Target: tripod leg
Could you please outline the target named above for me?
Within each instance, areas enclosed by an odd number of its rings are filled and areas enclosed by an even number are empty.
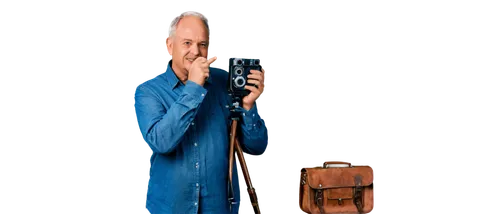
[[[237,138],[234,143],[234,145],[236,153],[237,160],[240,165],[240,168],[241,176],[245,185],[245,190],[248,196],[249,205],[256,208],[257,213],[261,214],[262,212],[262,208],[257,197],[257,193],[252,182],[252,176],[251,176],[248,168],[251,167],[246,163],[245,158],[246,156],[242,149],[240,144]]]
[[[236,133],[237,121],[233,120],[232,122],[231,129],[230,137],[229,152],[229,180],[232,181],[233,166],[234,158],[234,148],[236,137]]]
[[[243,154],[243,152],[237,139],[236,136],[237,120],[233,120],[231,127],[229,151],[229,196],[230,208],[231,210],[231,205],[234,199],[234,195],[232,183],[232,175],[235,149],[238,157],[245,180],[250,199],[254,210],[255,214],[260,214],[260,209],[258,203],[257,196],[255,190],[252,185],[248,170]]]
[[[231,206],[235,199],[234,194],[232,178],[233,178],[233,172],[234,152],[234,148],[236,137],[236,135],[237,121],[235,120],[232,121],[230,137],[229,150],[229,163],[228,182],[228,192],[229,208],[231,212]]]

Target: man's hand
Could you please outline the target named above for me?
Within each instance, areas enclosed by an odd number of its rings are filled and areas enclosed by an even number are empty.
[[[243,108],[247,110],[247,111],[251,109],[253,106],[257,98],[263,93],[264,89],[264,78],[265,72],[263,68],[262,67],[262,71],[254,70],[250,70],[250,74],[248,75],[248,79],[247,83],[256,85],[258,87],[247,85],[246,84],[245,89],[251,90],[249,94],[243,98]]]
[[[208,60],[206,58],[202,57],[198,57],[192,64],[189,71],[188,76],[188,80],[190,80],[202,86],[203,86],[206,80],[209,76],[209,68],[210,64],[214,62],[217,58],[218,57],[214,57]]]

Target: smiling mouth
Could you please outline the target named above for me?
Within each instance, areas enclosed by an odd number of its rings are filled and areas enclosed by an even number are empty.
[[[197,58],[185,58],[190,62],[194,62],[196,59]]]

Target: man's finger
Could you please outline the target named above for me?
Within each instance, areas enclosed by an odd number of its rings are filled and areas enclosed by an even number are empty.
[[[203,57],[198,57],[193,61],[196,62],[204,62],[206,59]]]
[[[260,85],[261,83],[261,82],[257,80],[249,79],[247,82],[247,83],[256,85]]]
[[[212,57],[212,58],[207,61],[207,62],[209,65],[214,62],[217,58],[218,57]]]
[[[250,73],[254,74],[258,74],[261,72],[257,70],[250,70]]]
[[[263,80],[263,76],[256,74],[250,74],[247,76],[248,78],[249,79]]]
[[[244,88],[249,90],[249,91],[253,92],[257,94],[260,94],[261,93],[258,89],[257,87],[248,85],[245,85]]]
[[[209,69],[209,64],[203,63],[200,65],[202,68]],[[208,71],[208,70],[207,69],[207,71]]]

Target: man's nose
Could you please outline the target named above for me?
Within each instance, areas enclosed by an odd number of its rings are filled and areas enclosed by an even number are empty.
[[[197,44],[195,44],[191,46],[190,51],[193,55],[198,56],[200,52],[199,47]]]

